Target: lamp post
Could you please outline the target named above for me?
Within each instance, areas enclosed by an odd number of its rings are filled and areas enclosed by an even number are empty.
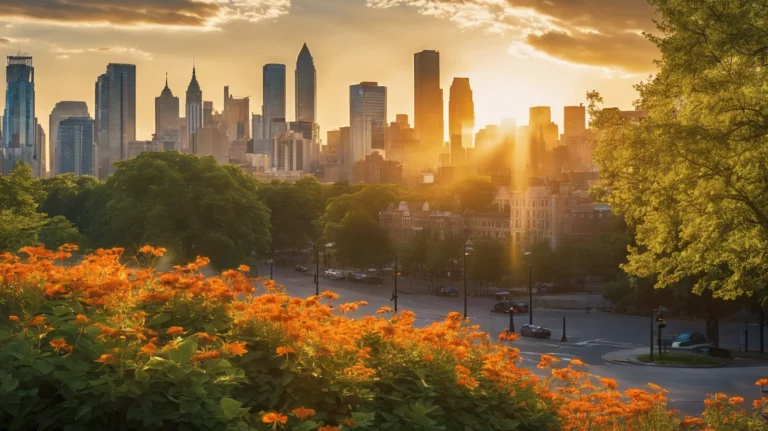
[[[324,239],[324,236],[321,236],[314,241],[316,256],[316,270],[315,277],[316,291],[316,295],[319,295],[319,281],[320,277],[319,272],[319,243],[321,239]],[[329,243],[325,245],[326,248],[330,247],[334,244]]]
[[[269,262],[270,268],[270,280],[272,280],[274,279],[273,275],[274,259],[269,259],[268,264]]]
[[[463,267],[464,289],[463,295],[464,297],[464,319],[467,320],[467,258],[471,253],[473,251],[472,247],[472,243],[469,237],[467,241],[464,245],[464,258]]]
[[[393,295],[394,305],[394,313],[397,314],[398,308],[398,272],[398,256],[396,252],[395,256],[394,279],[394,291]]]
[[[532,253],[528,251],[524,253],[525,256],[528,262],[529,276],[529,324],[532,325],[533,323],[532,315],[533,313],[533,307],[532,284],[532,274],[531,255]]]

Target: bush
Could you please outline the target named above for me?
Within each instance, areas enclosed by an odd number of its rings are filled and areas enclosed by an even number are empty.
[[[207,278],[198,273],[206,258],[162,274],[150,269],[163,250],[144,246],[138,256],[125,260],[120,249],[100,250],[74,264],[71,258],[73,247],[65,246],[54,252],[41,248],[25,248],[26,259],[5,253],[0,260],[0,422],[10,429],[76,429],[301,430],[479,430],[622,429],[677,430],[680,423],[667,409],[663,389],[629,390],[622,396],[611,379],[598,379],[574,368],[584,365],[575,360],[566,368],[557,368],[554,357],[543,356],[540,368],[552,368],[550,378],[541,381],[517,365],[519,351],[495,342],[452,312],[445,321],[420,330],[413,327],[414,315],[406,311],[394,317],[386,307],[373,316],[353,320],[344,314],[368,304],[361,302],[341,304],[336,315],[327,303],[337,298],[331,291],[304,299],[288,297],[274,282],[248,279],[246,266]],[[503,333],[500,338],[512,341],[514,334]],[[741,412],[745,424],[751,419]]]

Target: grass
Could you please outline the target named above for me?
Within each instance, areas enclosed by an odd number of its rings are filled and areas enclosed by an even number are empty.
[[[718,365],[724,362],[721,358],[716,358],[701,354],[685,353],[664,353],[660,361],[658,357],[658,352],[655,352],[654,357],[654,361],[650,361],[650,355],[646,354],[640,355],[637,358],[638,361],[646,363],[653,362],[657,364],[668,365],[686,365],[690,366],[713,365]]]

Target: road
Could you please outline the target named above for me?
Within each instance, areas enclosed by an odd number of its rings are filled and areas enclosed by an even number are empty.
[[[627,316],[596,311],[548,310],[534,309],[533,323],[552,330],[552,339],[540,340],[522,338],[512,344],[520,350],[524,366],[540,373],[535,367],[542,353],[551,353],[565,362],[576,357],[590,365],[589,370],[592,374],[617,379],[621,388],[646,387],[649,382],[658,384],[669,390],[670,406],[686,414],[699,414],[703,406],[702,402],[706,395],[718,392],[742,396],[749,402],[760,397],[759,389],[753,385],[757,379],[768,376],[768,362],[741,362],[727,367],[712,369],[690,369],[619,365],[605,362],[601,356],[612,351],[648,346],[650,339],[650,317]],[[342,280],[329,280],[321,278],[320,291],[331,290],[340,296],[338,303],[365,300],[369,305],[349,314],[350,318],[373,314],[382,306],[392,306],[391,296],[394,289],[390,280],[380,287]],[[425,326],[444,319],[450,311],[463,312],[463,298],[426,295],[407,295],[400,293],[397,309],[416,312],[416,326]],[[495,300],[488,298],[468,298],[468,318],[494,337],[509,327],[509,315],[490,312]],[[312,273],[300,273],[284,268],[274,268],[275,282],[285,285],[288,295],[305,297],[316,293]],[[666,332],[671,334],[693,331],[703,331],[703,322],[679,320],[667,320]],[[737,339],[744,325],[726,324],[721,326],[721,339]],[[528,314],[514,316],[516,329],[529,321]],[[566,320],[567,342],[561,342],[563,316]],[[269,266],[259,268],[261,274],[269,274]]]

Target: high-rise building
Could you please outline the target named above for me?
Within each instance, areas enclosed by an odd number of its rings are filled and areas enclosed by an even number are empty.
[[[7,56],[6,75],[6,100],[3,121],[3,174],[7,175],[17,161],[22,161],[31,167],[35,175],[39,174],[38,164],[40,155],[35,152],[36,141],[35,136],[36,131],[35,116],[35,89],[34,70],[32,56]]]
[[[188,145],[193,149],[192,153],[196,153],[194,150],[194,142],[193,140],[196,130],[204,126],[209,126],[202,121],[204,116],[203,107],[203,95],[196,77],[196,69],[193,65],[193,72],[191,80],[186,93],[186,102],[185,100],[187,127]]]
[[[295,119],[298,122],[316,123],[316,70],[312,56],[305,42],[301,50],[297,60],[295,74],[295,93],[296,101],[295,105],[296,113]]]
[[[580,106],[568,106],[564,107],[564,131],[563,133],[566,138],[576,136],[584,136],[586,129],[586,108],[582,105]]]
[[[85,117],[70,117],[60,121],[57,125],[57,131],[58,137],[54,140],[57,144],[56,150],[57,154],[57,174],[72,173],[79,175],[94,175],[94,120],[87,116]]]
[[[285,131],[278,134],[273,140],[273,152],[274,156],[273,167],[278,170],[287,171],[298,171],[305,172],[309,171],[310,165],[310,146],[312,141],[304,138],[302,134],[294,131]]]
[[[414,101],[415,111],[414,126],[422,143],[428,148],[434,149],[434,157],[437,157],[444,143],[444,108],[443,91],[440,85],[440,57],[438,51],[430,50],[425,50],[414,55]]]
[[[47,175],[43,161],[49,159],[48,148],[46,141],[46,134],[41,124],[39,124],[37,118],[35,118],[36,131],[35,140],[35,154],[39,155],[38,160],[33,166],[37,171],[33,174],[41,178],[48,176]]]
[[[249,120],[250,110],[248,97],[240,98],[236,98],[227,92],[227,98],[225,104],[225,110],[223,115],[226,126],[226,132],[230,142],[237,140],[246,140],[250,139],[250,124]]]
[[[179,98],[174,96],[168,85],[167,75],[166,82],[160,96],[155,98],[155,138],[160,139],[176,141],[178,146],[179,140],[179,113],[180,105]]]
[[[258,139],[264,139],[264,133],[265,125],[262,114],[252,114],[252,123],[251,134],[254,141]]]
[[[80,101],[61,101],[56,104],[49,117],[49,135],[48,139],[49,143],[48,148],[48,163],[46,168],[47,176],[52,176],[58,174],[57,161],[58,153],[57,144],[59,123],[63,120],[74,117],[85,117],[90,118],[90,116],[86,102]]]
[[[107,72],[99,77],[96,84],[96,108],[95,133],[98,158],[97,173],[99,178],[104,179],[113,172],[115,168],[114,163],[127,158],[126,144],[136,140],[136,66],[131,64],[111,64],[107,66]]]
[[[271,139],[278,133],[274,123],[278,120],[285,123],[286,115],[286,66],[283,64],[266,64],[263,68],[263,97],[262,114],[266,128],[264,138]]]
[[[350,86],[350,166],[361,160],[373,150],[385,151],[386,141],[387,113],[387,88],[375,82],[363,82],[359,84]]]
[[[474,147],[473,142],[475,118],[473,95],[468,78],[454,78],[453,82],[450,89],[449,112],[449,126],[451,157],[451,163],[454,165],[460,165],[465,163],[465,156],[466,149]]]
[[[214,124],[214,109],[212,101],[203,101],[203,125],[210,126]]]

